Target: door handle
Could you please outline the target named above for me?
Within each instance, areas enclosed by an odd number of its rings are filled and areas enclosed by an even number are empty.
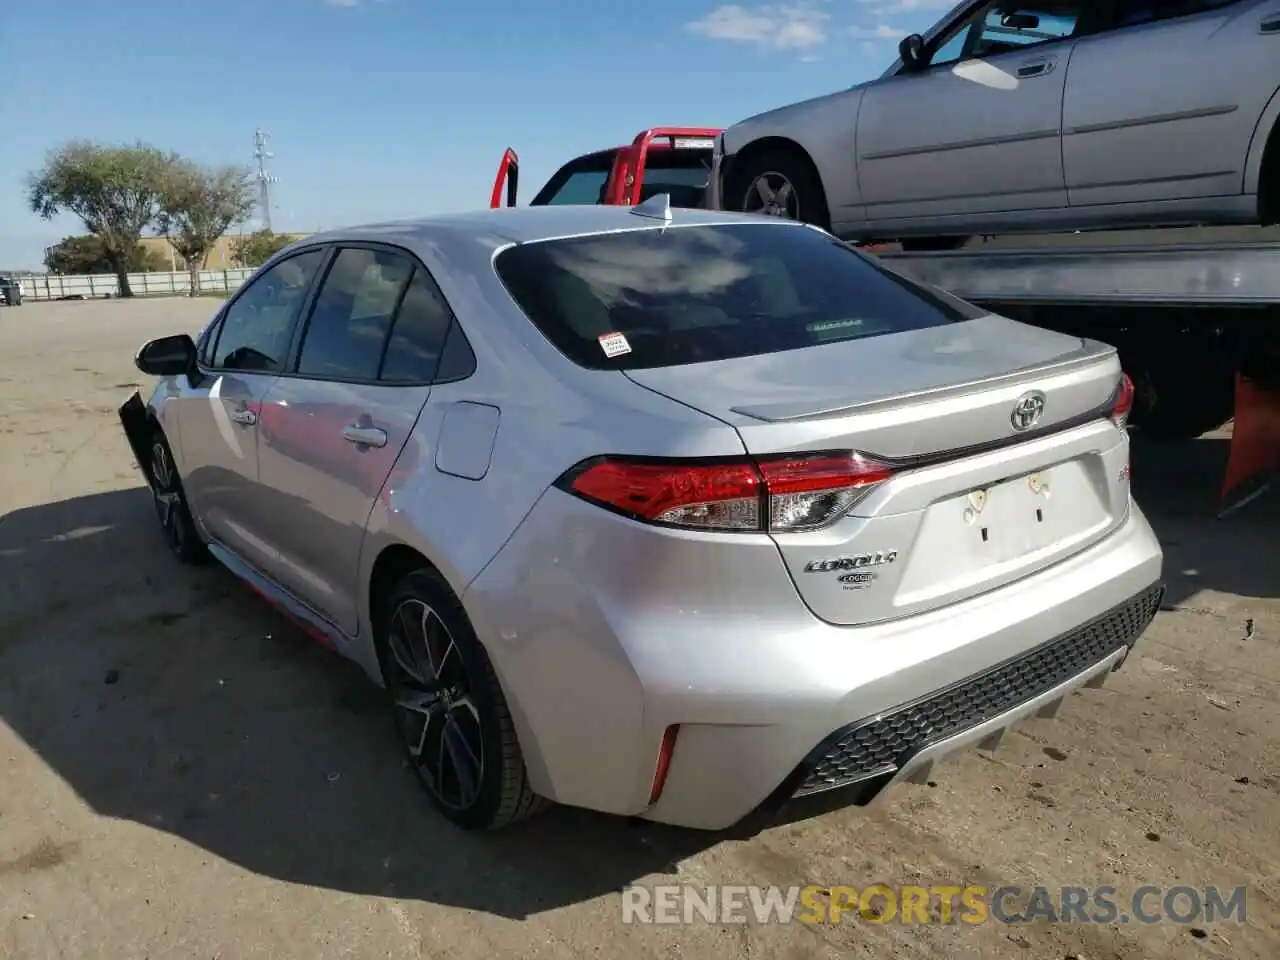
[[[1019,78],[1028,78],[1045,75],[1051,71],[1053,67],[1053,61],[1047,59],[1024,64],[1018,67],[1015,74]]]
[[[1280,14],[1273,14],[1264,18],[1259,25],[1259,32],[1263,34],[1280,34]]]
[[[256,424],[258,418],[256,413],[252,410],[247,408],[232,409],[228,415],[230,420],[237,423],[245,425],[252,425]]]
[[[343,428],[343,435],[345,439],[358,446],[379,447],[385,446],[388,439],[386,431],[373,426],[363,425],[349,425]]]

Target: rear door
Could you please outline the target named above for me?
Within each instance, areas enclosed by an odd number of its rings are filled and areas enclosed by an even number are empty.
[[[289,370],[273,384],[263,403],[259,472],[262,499],[272,521],[266,533],[280,560],[273,576],[283,587],[349,635],[355,634],[358,620],[358,563],[365,527],[372,507],[399,458],[416,462],[417,449],[405,446],[430,393],[453,316],[428,272],[404,250],[377,245],[343,245],[324,276],[311,313],[300,329]]]
[[[258,480],[258,443],[262,401],[277,375],[285,368],[291,335],[327,252],[314,247],[281,260],[251,280],[224,309],[219,324],[211,330],[199,366],[204,376],[201,388],[182,395],[178,402],[184,486],[195,514],[207,534],[259,569],[270,569],[275,559],[261,529],[265,519],[255,494]]]
[[[1280,84],[1280,2],[1265,0],[1112,0],[1108,29],[1079,41],[1068,71],[1063,112],[1063,163],[1071,206],[1169,201],[1240,194],[1246,157],[1259,119]]]

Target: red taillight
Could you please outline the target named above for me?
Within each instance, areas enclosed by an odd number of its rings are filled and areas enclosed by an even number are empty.
[[[585,462],[561,478],[561,489],[645,522],[711,531],[790,532],[818,529],[836,521],[875,486],[892,475],[892,467],[857,453],[816,453],[713,461],[665,461],[604,457]]]
[[[1110,417],[1117,426],[1124,427],[1134,404],[1135,387],[1130,377],[1123,372],[1112,403]]]

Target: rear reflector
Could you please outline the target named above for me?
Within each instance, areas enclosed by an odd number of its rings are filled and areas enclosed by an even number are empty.
[[[830,525],[893,473],[892,467],[855,452],[825,452],[753,458],[736,458],[712,461],[660,461],[642,458],[600,457],[583,462],[560,478],[556,486],[587,500],[642,522],[709,531],[746,532],[795,532],[819,529]]]
[[[1112,402],[1110,417],[1117,426],[1124,427],[1126,424],[1134,403],[1135,387],[1130,377],[1123,372]]]
[[[679,725],[670,725],[665,730],[661,743],[650,794],[649,801],[650,805],[657,802],[663,790],[668,774],[676,740],[679,730]]]

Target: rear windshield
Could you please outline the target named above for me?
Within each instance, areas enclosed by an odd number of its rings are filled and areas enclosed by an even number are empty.
[[[654,147],[647,155],[644,178],[637,202],[641,202],[657,193],[670,194],[672,206],[694,208],[703,207],[711,160],[711,150]],[[595,204],[604,202],[604,188],[612,170],[617,151],[603,151],[576,159],[558,170],[531,201],[531,205]]]
[[[540,331],[573,362],[592,369],[644,369],[772,353],[941,325],[977,317],[984,311],[896,275],[828,235],[806,227],[776,222],[644,229],[527,243],[507,248],[495,258],[495,270],[515,300]]]

